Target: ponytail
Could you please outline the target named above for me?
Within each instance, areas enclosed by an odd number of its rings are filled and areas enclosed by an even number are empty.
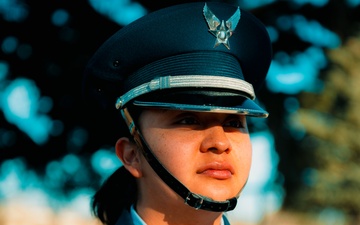
[[[136,180],[122,165],[106,180],[92,198],[92,212],[103,224],[108,225],[115,225],[119,217],[124,210],[129,210],[131,205],[136,202],[137,194],[137,189]]]

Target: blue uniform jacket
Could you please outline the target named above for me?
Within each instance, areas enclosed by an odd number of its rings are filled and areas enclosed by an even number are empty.
[[[124,210],[120,216],[116,224],[117,225],[134,225],[133,220],[132,222],[132,218],[129,211],[125,210]],[[225,217],[227,216],[223,216],[224,224],[225,225],[230,225],[230,224],[227,218]]]

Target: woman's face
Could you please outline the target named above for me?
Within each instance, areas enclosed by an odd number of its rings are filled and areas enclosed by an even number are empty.
[[[165,110],[151,109],[144,111],[140,117],[139,122],[140,129],[145,139],[153,152],[162,164],[182,183],[192,192],[206,196],[218,201],[222,201],[237,196],[247,181],[251,163],[252,150],[245,116],[219,113],[205,113],[171,110]],[[164,184],[154,173],[144,161],[143,174],[147,185],[154,190],[159,190],[164,189]]]

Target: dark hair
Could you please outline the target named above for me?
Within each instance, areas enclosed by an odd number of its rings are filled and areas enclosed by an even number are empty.
[[[103,224],[110,225],[114,225],[117,221],[123,210],[129,210],[131,205],[135,203],[137,198],[137,191],[136,178],[131,175],[122,165],[111,175],[107,179],[102,185],[92,198],[92,212]]]
[[[135,204],[137,197],[137,187],[136,178],[132,176],[128,170],[126,170],[124,166],[120,166],[114,173],[109,176],[101,186],[99,190],[96,192],[92,198],[91,206],[93,215],[100,219],[103,224],[110,225],[115,225],[119,217],[124,210],[129,210],[132,204]],[[128,109],[134,121],[138,121],[143,109],[129,104]],[[120,125],[121,129],[128,131],[126,132],[122,131],[121,134],[129,138],[129,139],[135,143],[130,133],[129,133],[124,121],[122,120]],[[126,135],[123,133],[127,133]]]

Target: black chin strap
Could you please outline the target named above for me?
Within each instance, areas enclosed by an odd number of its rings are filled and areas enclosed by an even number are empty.
[[[127,108],[121,110],[121,113],[127,124],[131,134],[133,135],[135,141],[142,150],[144,156],[150,165],[160,178],[173,190],[180,196],[184,199],[186,204],[196,209],[201,209],[209,211],[219,212],[223,212],[233,210],[238,202],[236,197],[223,201],[215,201],[207,197],[191,192],[179,181],[163,166],[152,152],[149,147],[147,143],[140,132],[135,126],[134,122],[129,113]]]

